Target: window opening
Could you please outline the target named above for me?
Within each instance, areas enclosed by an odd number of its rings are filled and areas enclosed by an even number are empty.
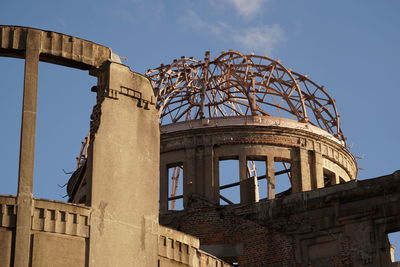
[[[23,92],[24,65],[24,61],[20,59],[1,57],[0,66],[2,73],[0,81],[1,94],[0,101],[0,124],[1,122],[0,158],[3,181],[0,188],[0,194],[9,195],[16,195],[18,186],[19,151],[20,143],[20,135]]]
[[[335,173],[332,172],[324,168],[323,171],[324,183],[324,187],[331,186],[329,185],[334,185],[335,183]]]
[[[266,169],[266,160],[254,160],[248,159],[247,162],[247,178],[250,178],[254,176],[256,177],[258,186],[259,198],[262,199],[267,198],[267,190]]]
[[[50,63],[40,62],[39,67],[38,93],[37,112],[36,142],[35,157],[34,180],[35,181],[33,191],[35,197],[67,201],[65,185],[70,177],[72,172],[76,171],[77,161],[77,157],[81,148],[81,142],[89,134],[90,118],[96,99],[96,95],[92,92],[90,88],[97,84],[97,78],[89,75],[87,72]]]
[[[275,197],[282,197],[290,194],[292,189],[291,182],[291,163],[286,161],[276,161],[275,163],[274,161],[275,171]]]
[[[239,159],[228,159],[226,160],[220,160],[219,163],[220,190],[220,205],[235,204],[240,203],[240,190],[239,167]]]
[[[171,210],[183,210],[183,172],[184,174],[183,168],[183,164],[181,163],[177,163],[179,164],[173,165],[174,166],[168,168],[168,196],[169,194],[168,203],[168,209]]]

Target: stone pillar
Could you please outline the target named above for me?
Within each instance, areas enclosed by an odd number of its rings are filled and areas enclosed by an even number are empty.
[[[213,147],[210,143],[204,147],[204,175],[205,197],[211,201],[215,203],[219,203],[219,182],[215,182],[214,171],[214,154]]]
[[[220,173],[219,166],[219,157],[215,157],[214,155],[214,179],[216,186],[216,197],[217,203],[220,203],[220,178],[219,171]]]
[[[314,176],[315,180],[315,184],[316,188],[323,188],[324,186],[323,167],[323,160],[322,155],[320,152],[314,151],[314,169],[315,173]]]
[[[292,158],[291,167],[291,173],[290,177],[292,188],[292,193],[300,192],[301,190],[301,167],[300,154],[299,149],[292,149],[291,152],[291,160]]]
[[[18,189],[17,200],[17,214],[15,244],[14,267],[25,267],[29,266],[30,245],[30,236],[33,199],[32,195],[33,187],[34,163],[36,124],[37,91],[38,81],[38,67],[40,51],[40,32],[35,30],[30,29],[27,33],[24,78],[24,84],[21,131],[20,144],[19,169]]]
[[[192,147],[188,148],[186,148],[185,153],[184,175],[183,182],[183,206],[186,210],[188,204],[189,196],[193,193],[195,185],[194,186],[196,175],[196,149]]]
[[[166,163],[162,160],[161,159],[160,166],[160,194],[159,201],[160,211],[163,212],[167,212],[168,210],[168,203],[169,193],[168,195],[169,189],[169,178],[168,167]]]
[[[332,185],[340,184],[340,178],[339,176],[336,172],[334,173],[333,174],[331,182]]]
[[[157,266],[159,198],[159,126],[152,87],[146,78],[130,71],[128,67],[120,64],[107,62],[104,66],[99,78],[98,101],[95,108],[91,129],[92,139],[92,148],[92,176],[90,236],[89,265],[93,267],[120,266]]]
[[[258,182],[256,177],[247,177],[247,161],[246,154],[242,151],[239,155],[239,165],[240,187],[240,203],[248,203],[257,202],[259,201],[258,186]]]
[[[268,199],[274,199],[275,197],[275,170],[274,157],[272,156],[268,156],[267,158],[266,167],[267,183],[268,195]]]
[[[311,190],[311,182],[310,167],[308,155],[308,150],[303,148],[299,148],[300,168],[300,175],[301,191],[307,191]]]

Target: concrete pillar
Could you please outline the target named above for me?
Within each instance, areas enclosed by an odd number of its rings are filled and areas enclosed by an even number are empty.
[[[14,267],[26,267],[29,265],[30,245],[30,238],[31,220],[33,200],[32,194],[33,186],[34,162],[36,123],[37,90],[38,82],[38,69],[40,50],[40,32],[35,30],[28,30],[25,59],[24,85],[20,145],[19,168],[17,203],[17,214],[15,244]]]
[[[96,106],[98,117],[94,116],[92,131],[92,159],[92,178],[90,236],[89,267],[121,266],[157,266],[158,243],[159,153],[159,128],[152,87],[146,78],[130,71],[128,67],[117,63],[106,63],[100,76],[99,85],[99,98]]]
[[[311,176],[309,160],[308,156],[308,152],[307,150],[303,148],[299,148],[300,168],[300,175],[301,191],[307,191],[311,190]]]
[[[247,162],[246,155],[244,151],[241,151],[239,155],[239,169],[240,189],[240,203],[247,203],[247,183],[245,182],[247,178]]]
[[[239,155],[239,166],[240,188],[240,203],[248,203],[257,202],[259,201],[258,186],[258,182],[256,178],[252,177],[248,178],[247,173],[247,160],[246,155],[244,151],[242,151]]]
[[[196,149],[194,148],[186,148],[185,153],[184,171],[183,186],[183,207],[187,209],[188,200],[189,196],[193,193],[195,187],[194,182],[195,184],[196,168]]]
[[[274,157],[272,156],[268,156],[267,158],[266,167],[267,183],[268,195],[268,199],[274,199],[275,197],[275,168]]]
[[[291,167],[291,177],[292,193],[300,192],[301,190],[301,170],[300,157],[300,153],[298,149],[292,149],[291,152],[291,160],[292,158]]]
[[[216,197],[217,203],[220,203],[220,192],[219,187],[220,187],[219,164],[219,158],[215,156],[214,157],[214,180],[216,184]]]
[[[159,203],[160,211],[163,212],[167,212],[168,210],[168,201],[169,193],[168,195],[169,189],[169,178],[168,167],[166,163],[162,160],[161,159],[160,166],[160,192]]]
[[[213,146],[211,145],[206,145],[204,148],[204,178],[203,176],[204,181],[205,191],[204,190],[205,196],[206,198],[215,203],[219,203],[219,183],[214,176],[214,155]]]
[[[324,186],[323,167],[323,160],[322,155],[320,152],[314,151],[314,173],[315,183],[316,188],[323,188]]]
[[[200,195],[205,197],[205,178],[204,180],[205,174],[204,176],[205,171],[203,166],[204,166],[204,146],[200,146],[196,148],[195,155],[195,167],[194,165],[195,171],[195,179],[194,190],[196,194]]]
[[[331,184],[333,185],[340,184],[340,178],[338,174],[336,173],[332,173],[332,177]]]

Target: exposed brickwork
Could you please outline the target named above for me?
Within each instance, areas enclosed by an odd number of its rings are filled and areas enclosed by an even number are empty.
[[[391,175],[363,181],[355,181],[312,191],[293,194],[283,198],[251,204],[243,204],[219,207],[192,208],[185,211],[162,214],[160,219],[161,223],[198,237],[202,245],[227,245],[230,249],[236,244],[242,244],[242,250],[237,252],[237,257],[223,258],[229,262],[238,261],[240,267],[264,266],[269,267],[293,266],[306,267],[358,267],[393,266],[390,260],[390,252],[387,234],[400,230],[400,170]]]
[[[207,207],[178,213],[176,217],[164,216],[162,222],[178,230],[195,236],[199,238],[202,245],[225,244],[233,245],[238,244],[243,244],[243,255],[241,255],[235,260],[240,262],[240,266],[273,266],[294,266],[295,258],[294,260],[293,238],[288,235],[278,234],[271,231],[266,227],[255,222],[234,214],[230,209]],[[223,259],[231,263],[235,261],[234,257],[228,257]]]

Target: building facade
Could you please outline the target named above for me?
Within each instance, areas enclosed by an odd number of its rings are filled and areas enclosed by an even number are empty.
[[[0,26],[0,56],[16,57],[25,59],[24,86],[18,192],[16,196],[0,196],[0,266],[205,266],[398,266],[391,257],[393,250],[388,241],[388,234],[400,230],[399,203],[399,173],[364,181],[357,181],[357,162],[347,148],[334,101],[325,90],[307,77],[287,69],[278,61],[254,55],[244,55],[234,51],[224,52],[213,60],[208,52],[203,61],[185,57],[154,69],[143,75],[132,72],[109,48],[78,38],[54,32],[15,26]],[[34,198],[32,194],[38,75],[39,60],[87,71],[98,80],[91,89],[98,96],[91,118],[91,127],[77,168],[67,184],[68,203]],[[282,180],[287,181],[285,190],[281,190]],[[225,179],[227,165],[231,176]]]

